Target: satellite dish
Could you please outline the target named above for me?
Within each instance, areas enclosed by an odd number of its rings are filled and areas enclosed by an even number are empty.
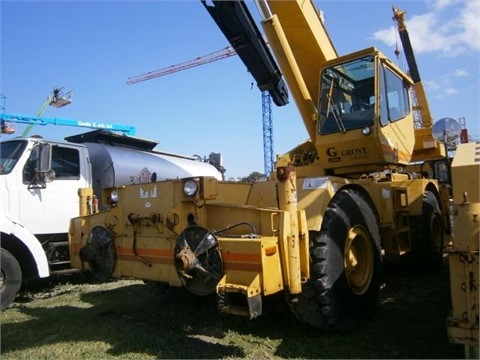
[[[459,137],[460,137],[462,129],[458,121],[452,118],[442,118],[434,123],[432,131],[433,133],[433,137],[438,141],[442,143],[449,143],[456,142]]]

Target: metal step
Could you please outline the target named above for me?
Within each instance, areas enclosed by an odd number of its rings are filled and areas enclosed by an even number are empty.
[[[217,306],[219,311],[225,313],[243,316],[248,316],[251,320],[262,314],[262,299],[260,294],[248,297],[247,294],[246,289],[239,289],[239,286],[234,284],[230,286],[225,283],[222,287],[217,289]]]

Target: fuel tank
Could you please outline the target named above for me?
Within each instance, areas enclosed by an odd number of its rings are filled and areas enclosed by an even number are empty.
[[[88,148],[92,170],[92,179],[94,192],[99,197],[102,188],[109,187],[142,183],[187,177],[202,176],[212,176],[222,181],[222,173],[215,167],[209,163],[198,160],[194,157],[152,150],[158,143],[132,137],[120,136],[103,131],[92,132],[66,138],[69,142],[81,143]]]

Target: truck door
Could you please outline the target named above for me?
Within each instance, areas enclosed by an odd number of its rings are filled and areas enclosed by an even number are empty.
[[[44,234],[50,234],[67,233],[70,219],[79,215],[79,201],[77,193],[79,188],[90,186],[87,176],[90,174],[87,165],[87,160],[85,155],[86,149],[60,144],[52,144],[51,151],[51,168],[55,174],[53,181],[40,183],[35,180],[35,169],[38,169],[38,163],[41,157],[39,145],[32,150],[29,160],[25,164],[22,175],[23,185],[19,190],[19,216],[21,223],[35,235]]]

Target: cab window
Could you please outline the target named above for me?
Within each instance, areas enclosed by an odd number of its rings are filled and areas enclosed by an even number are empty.
[[[383,65],[380,78],[381,95],[380,96],[380,122],[382,126],[386,126],[390,122],[394,122],[404,118],[404,117],[410,113],[410,100],[408,90],[408,86],[402,81],[403,80]]]
[[[58,146],[53,146],[52,151],[52,168],[55,172],[55,179],[71,180],[75,180],[80,178],[80,168],[79,151],[76,149]]]

